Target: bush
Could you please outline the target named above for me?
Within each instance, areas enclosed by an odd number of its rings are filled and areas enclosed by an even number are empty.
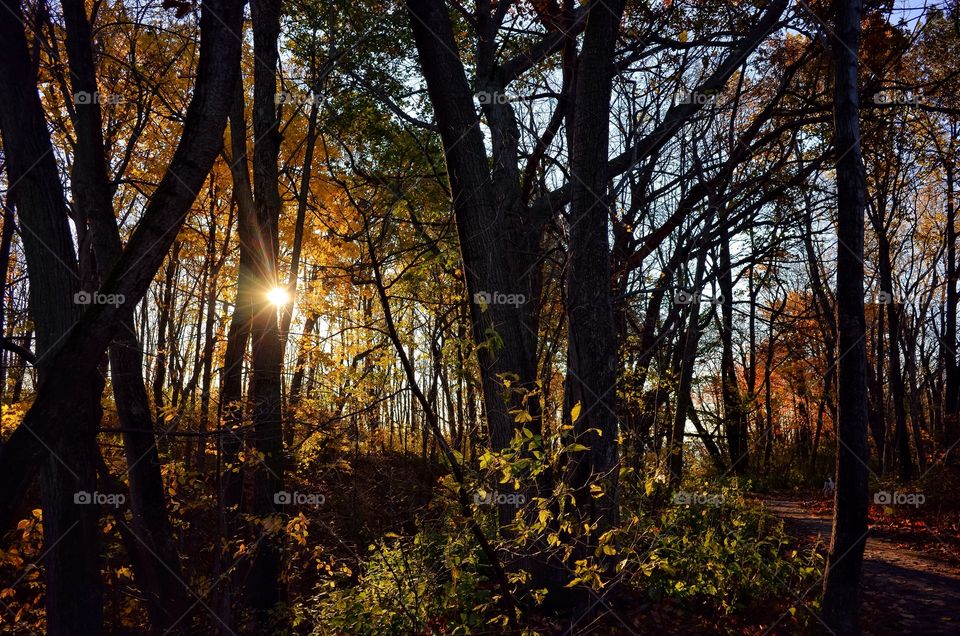
[[[354,586],[347,581],[326,580],[308,608],[306,618],[314,624],[313,634],[348,634],[364,635],[433,633],[466,634],[485,631],[483,607],[490,602],[489,592],[484,589],[485,579],[479,572],[480,558],[477,551],[455,534],[445,535],[435,531],[422,530],[412,538],[390,535],[369,548],[370,554]]]
[[[646,547],[640,539],[629,558],[636,564],[626,566],[635,573],[634,582],[654,599],[670,597],[697,604],[726,614],[792,595],[793,591],[815,586],[822,575],[822,558],[813,548],[803,554],[794,550],[781,522],[768,514],[760,504],[748,500],[737,486],[708,487],[680,490],[658,512],[638,519],[634,537],[649,539]]]
[[[569,575],[567,586],[589,587],[596,591],[616,584],[657,601],[669,597],[698,613],[734,617],[757,607],[790,609],[795,591],[816,588],[822,574],[822,557],[812,548],[802,553],[792,547],[782,523],[744,495],[749,485],[734,480],[714,485],[698,476],[689,481],[700,486],[672,492],[663,479],[647,478],[623,467],[620,476],[620,521],[616,528],[603,531],[583,522],[568,488],[560,483],[549,497],[534,497],[521,506],[522,513],[497,537],[495,506],[473,504],[472,513],[505,561],[515,563],[535,549],[567,565]],[[505,625],[495,586],[489,580],[487,564],[451,494],[457,487],[449,474],[439,479],[438,497],[421,513],[417,533],[403,538],[391,532],[371,546],[357,576],[326,577],[308,606],[294,609],[319,634],[472,634]],[[579,450],[574,445],[544,444],[539,436],[520,433],[510,448],[498,454],[485,453],[480,462],[480,472],[468,475],[468,487],[482,500],[496,474],[505,493],[521,492],[516,484],[533,482],[557,454]],[[547,590],[535,589],[526,573],[514,571],[509,575],[513,595],[525,609],[524,624],[531,625]],[[600,489],[591,488],[594,497],[605,496]]]

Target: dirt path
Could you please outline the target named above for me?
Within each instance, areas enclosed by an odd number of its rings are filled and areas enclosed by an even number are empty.
[[[880,533],[870,532],[865,553],[863,602],[864,633],[879,636],[900,634],[951,635],[960,634],[960,571],[923,553],[903,548]],[[831,516],[808,511],[800,502],[782,499],[765,499],[765,506],[784,521],[785,525],[792,533],[830,544]]]

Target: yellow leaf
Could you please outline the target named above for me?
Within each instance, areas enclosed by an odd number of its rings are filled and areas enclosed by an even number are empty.
[[[680,32],[679,37],[680,42],[687,42],[688,40],[688,33],[685,29],[684,31]]]
[[[581,412],[581,402],[579,401],[571,408],[571,422],[574,423],[578,420]]]

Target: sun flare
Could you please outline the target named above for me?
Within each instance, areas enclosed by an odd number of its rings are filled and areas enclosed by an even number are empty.
[[[279,287],[275,287],[267,292],[267,298],[272,305],[281,306],[286,305],[289,301],[289,294],[285,288]]]

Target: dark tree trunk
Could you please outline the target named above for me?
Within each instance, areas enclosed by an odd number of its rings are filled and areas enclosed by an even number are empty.
[[[873,344],[875,365],[867,364],[867,375],[869,400],[868,405],[868,420],[870,433],[873,438],[877,456],[878,468],[880,475],[884,473],[886,462],[886,428],[884,416],[884,394],[882,381],[883,361],[883,345],[884,339],[882,333],[884,320],[882,312],[878,312],[878,317],[872,326],[868,335]]]
[[[894,442],[897,450],[899,474],[900,479],[905,483],[912,478],[914,470],[912,455],[907,427],[906,399],[901,359],[901,317],[902,303],[897,302],[893,294],[893,275],[889,241],[885,224],[885,214],[881,211],[877,211],[874,226],[877,233],[879,258],[880,290],[885,293],[881,310],[886,312],[888,332],[888,361],[890,387],[895,416]]]
[[[302,250],[304,229],[310,193],[310,182],[317,138],[317,122],[319,110],[319,103],[315,100],[311,107],[309,116],[305,151],[300,186],[297,199],[297,212],[295,220],[293,245],[291,255],[291,262],[287,285],[290,298],[290,302],[281,308],[280,333],[281,343],[285,346],[296,300],[296,295]]]
[[[721,387],[726,434],[731,465],[737,475],[745,475],[749,467],[747,415],[746,410],[739,386],[733,352],[733,278],[730,257],[730,241],[724,212],[721,222],[721,234],[719,260],[719,285],[722,296],[721,303],[721,328],[720,332],[722,344],[721,367]]]
[[[909,394],[911,428],[917,453],[917,463],[919,472],[923,474],[927,468],[927,462],[926,451],[923,439],[922,432],[927,427],[925,420],[922,402],[922,392],[916,365],[917,348],[915,339],[904,337],[904,343],[914,342],[914,344],[905,347],[905,358],[907,366],[906,370],[910,387]]]
[[[213,361],[216,342],[214,329],[216,320],[219,274],[230,246],[231,227],[233,222],[235,206],[231,205],[221,253],[214,263],[211,258],[210,271],[210,281],[207,296],[207,303],[204,330],[204,339],[199,420],[199,432],[204,433],[208,430],[213,376]],[[196,467],[198,472],[204,473],[208,445],[206,436],[201,435],[198,441],[196,452]],[[216,250],[216,226],[215,209],[211,206],[209,246],[208,253],[212,255]]]
[[[823,620],[830,630],[843,634],[859,634],[860,594],[863,554],[867,533],[869,450],[867,439],[867,399],[863,269],[866,186],[860,143],[858,72],[861,8],[861,0],[837,0],[834,5],[835,25],[832,45],[835,71],[834,111],[837,194],[838,198],[837,311],[839,351],[843,354],[839,361],[838,446],[833,528],[824,583]]]
[[[49,633],[99,633],[102,613],[99,590],[98,536],[95,506],[75,505],[73,495],[79,490],[95,490],[96,434],[103,381],[99,366],[124,317],[142,299],[168,251],[219,150],[239,67],[242,2],[226,0],[208,0],[202,5],[200,23],[201,40],[196,82],[180,141],[164,177],[154,191],[127,247],[101,287],[101,293],[122,295],[126,301],[118,306],[90,304],[58,349],[51,347],[52,325],[69,324],[70,317],[53,315],[51,320],[36,321],[49,353],[35,399],[21,424],[0,449],[0,527],[9,528],[31,478],[43,465],[47,487],[44,531],[51,540],[59,539],[48,574],[52,583],[47,589]],[[34,151],[41,161],[17,165],[25,167],[36,164],[25,179],[13,179],[24,192],[24,206],[42,212],[43,228],[36,224],[24,233],[43,237],[48,246],[65,244],[64,255],[73,253],[54,161],[34,86],[30,86],[29,61],[23,34],[16,21],[0,21],[0,75],[3,79],[0,109],[8,165],[13,168],[12,156],[25,157]],[[73,309],[69,301],[76,286],[76,276],[64,276],[61,268],[72,261],[53,259],[45,252],[44,260],[31,275],[34,291],[59,289],[60,305]],[[62,457],[81,459],[65,479],[49,468]],[[52,289],[43,285],[46,273],[56,274]],[[57,560],[62,545],[65,559]],[[6,7],[19,15],[17,6]]]
[[[465,272],[466,287],[471,303],[472,336],[477,345],[484,399],[492,448],[499,451],[508,445],[514,431],[514,420],[508,411],[521,407],[519,391],[507,391],[499,378],[512,377],[519,379],[511,385],[523,389],[532,387],[536,379],[536,339],[523,325],[524,310],[512,304],[478,302],[483,295],[524,295],[525,289],[513,271],[513,253],[521,251],[512,246],[514,234],[505,215],[498,210],[492,194],[492,179],[473,97],[459,56],[450,54],[458,50],[445,4],[436,0],[407,0],[410,21],[444,149]],[[502,514],[511,518],[515,510],[509,506]]]
[[[55,435],[45,434],[24,422],[0,449],[0,492],[4,493],[2,532],[19,514],[18,500],[24,496],[39,467],[42,478],[46,617],[48,634],[100,633],[103,620],[98,506],[76,500],[77,493],[96,491],[96,431],[101,415],[99,400],[104,382],[93,368],[86,378],[73,378],[66,388],[55,383],[55,394],[47,391],[46,404],[57,409],[62,425]],[[37,87],[37,79],[25,38],[21,6],[17,0],[3,0],[6,18],[0,21],[0,121],[11,201],[20,215],[20,229],[30,277],[30,311],[37,333],[38,374],[41,384],[50,387],[62,339],[70,332],[79,310],[74,294],[79,290],[79,275],[62,187]],[[102,350],[94,354],[94,364],[101,359]]]
[[[688,416],[690,420],[694,425],[700,438],[709,454],[718,473],[723,474],[728,470],[722,453],[714,438],[715,436],[708,431],[701,421],[699,416],[691,401],[688,410]]]
[[[824,408],[829,411],[835,427],[837,422],[836,401],[836,349],[837,337],[835,319],[835,308],[821,274],[820,262],[813,245],[812,211],[805,214],[804,244],[811,284],[811,289],[818,308],[820,330],[823,337],[826,369],[823,381],[823,405],[818,411],[818,425],[812,460],[815,464]],[[803,197],[809,209],[814,205],[809,196]]]
[[[165,268],[164,282],[158,307],[157,339],[156,344],[157,349],[152,387],[155,408],[161,422],[165,422],[164,390],[167,380],[168,354],[175,341],[171,327],[171,318],[174,300],[173,296],[174,282],[178,265],[178,255],[181,243],[177,242]]]
[[[134,560],[137,583],[143,592],[153,628],[157,633],[166,633],[182,618],[186,605],[186,588],[183,584],[179,557],[167,513],[159,459],[154,436],[154,423],[142,377],[143,360],[132,314],[124,316],[116,340],[109,350],[113,391],[123,435],[129,478],[130,502],[133,515],[133,548],[142,553]],[[121,256],[122,244],[113,209],[99,101],[76,104],[76,123],[77,147],[72,176],[74,196],[80,216],[87,220],[93,233],[93,244],[99,270],[106,274]],[[73,94],[97,92],[91,29],[83,2],[79,0],[68,0],[63,3]]]
[[[590,451],[574,455],[570,464],[570,479],[581,510],[590,510],[589,521],[598,523],[601,532],[617,523],[618,452],[617,396],[617,343],[611,296],[610,246],[608,240],[610,214],[607,171],[610,103],[614,65],[615,46],[624,4],[623,0],[592,0],[576,74],[576,110],[571,151],[571,192],[566,307],[568,322],[568,361],[566,414],[578,403],[582,406],[579,417],[573,424],[576,441],[588,447]],[[588,484],[602,488],[604,496],[598,498],[590,496]]]
[[[957,240],[956,219],[956,208],[954,196],[954,158],[948,155],[945,160],[947,199],[946,206],[946,298],[945,334],[942,348],[946,370],[944,413],[945,434],[943,442],[945,448],[951,448],[960,442],[960,417],[958,417],[958,406],[960,406],[960,363],[957,356],[958,273],[956,247]],[[955,147],[951,140],[950,148]]]
[[[289,404],[291,413],[295,410],[301,399],[302,389],[306,367],[308,350],[306,346],[306,339],[311,338],[315,328],[318,316],[312,313],[306,318],[303,329],[303,332],[295,365],[294,374],[290,384],[289,397]],[[287,432],[288,436],[291,434],[292,426]],[[292,437],[288,445],[293,445]]]
[[[253,199],[247,160],[246,137],[247,129],[244,111],[244,95],[242,86],[237,86],[233,99],[230,116],[231,170],[234,200],[237,206],[237,233],[239,245],[239,259],[234,309],[228,329],[220,382],[218,439],[221,457],[220,506],[221,520],[220,535],[227,540],[234,538],[239,529],[239,519],[243,485],[243,474],[239,460],[241,447],[245,434],[245,405],[243,399],[243,371],[250,337],[254,306],[257,260],[256,256],[258,231],[255,204]],[[224,579],[218,603],[221,619],[232,625],[233,579],[223,571],[232,560],[228,554],[218,550],[216,570]]]
[[[682,333],[677,344],[679,356],[675,367],[678,384],[676,394],[676,408],[672,430],[670,434],[668,465],[670,486],[675,488],[680,485],[683,474],[683,448],[686,419],[691,406],[691,391],[697,350],[700,338],[699,291],[703,283],[705,262],[705,253],[701,253],[698,259],[693,285],[695,300],[690,306],[686,329]]]
[[[281,351],[286,348],[287,341],[294,308],[295,308],[303,241],[304,229],[310,193],[310,182],[317,138],[317,122],[319,111],[319,105],[315,100],[310,109],[303,167],[297,199],[297,212],[295,220],[294,238],[287,287],[290,299],[289,303],[280,308],[280,331],[279,335]],[[306,353],[301,345],[298,352],[297,363],[288,393],[286,408],[286,417],[287,425],[284,432],[284,442],[288,448],[294,445],[294,410],[299,400],[299,394],[303,379],[302,356]],[[312,323],[309,328],[304,329],[304,338],[312,329]],[[296,392],[293,387],[293,382],[297,383]]]
[[[0,236],[0,338],[6,338],[7,317],[6,292],[9,273],[11,250],[15,228],[15,216],[13,204],[3,205],[3,227]],[[5,350],[0,361],[0,403],[6,395],[8,362],[8,355]]]
[[[274,497],[283,487],[283,451],[281,385],[282,350],[278,320],[278,308],[267,300],[265,291],[280,285],[277,273],[278,243],[278,227],[281,204],[279,192],[278,161],[281,138],[276,104],[278,53],[281,5],[280,0],[251,0],[255,65],[254,74],[253,125],[255,135],[253,169],[259,243],[257,252],[260,293],[254,296],[254,312],[251,328],[251,358],[252,376],[250,389],[254,448],[263,458],[253,466],[253,513],[261,519],[277,513],[281,510]],[[261,629],[267,629],[267,614],[280,599],[280,536],[274,533],[263,537],[256,552],[246,581],[245,596],[254,611]]]

